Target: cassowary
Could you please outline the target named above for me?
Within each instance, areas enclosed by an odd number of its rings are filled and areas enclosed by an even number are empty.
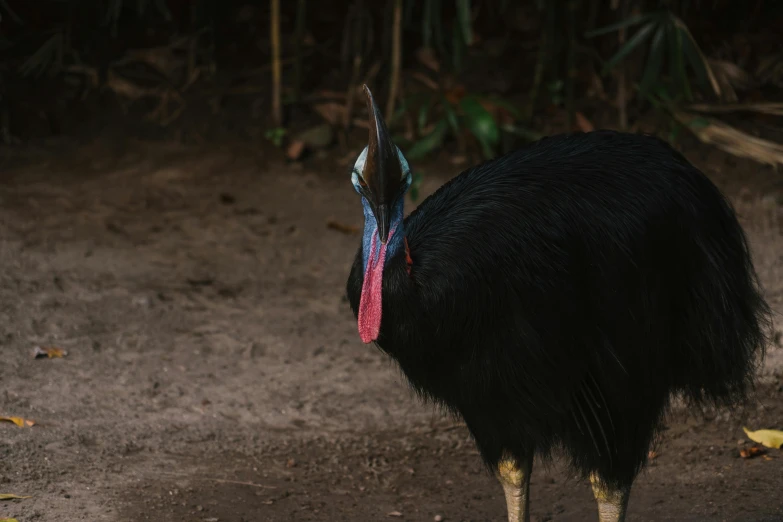
[[[672,395],[682,395],[693,404],[736,405],[748,395],[767,341],[770,315],[753,267],[746,238],[729,203],[709,179],[663,141],[649,136],[603,131],[550,137],[464,171],[425,200],[409,217],[404,218],[404,196],[411,183],[411,168],[392,139],[367,86],[370,141],[353,166],[351,181],[363,204],[365,223],[362,240],[347,282],[347,293],[363,343],[373,342],[396,361],[419,396],[444,406],[463,418],[482,457],[504,487],[509,521],[529,521],[529,484],[534,456],[548,457],[553,450],[562,450],[574,470],[591,482],[601,522],[624,521],[631,485],[644,464]]]

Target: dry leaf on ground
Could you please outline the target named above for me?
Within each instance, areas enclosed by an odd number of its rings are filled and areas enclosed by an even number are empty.
[[[35,346],[33,350],[33,358],[41,358],[45,357],[50,358],[62,358],[68,355],[67,351],[61,348],[57,347],[45,347]]]
[[[327,227],[334,230],[347,234],[351,235],[358,234],[360,231],[359,227],[343,224],[336,221],[330,220],[332,221],[327,222]]]
[[[32,426],[36,423],[29,419],[25,419],[21,417],[7,416],[0,416],[0,422],[10,422],[15,424],[20,427],[28,427]]]
[[[769,448],[780,449],[783,444],[783,431],[777,430],[766,430],[764,429],[755,431],[751,431],[744,427],[742,427],[748,438]]]
[[[9,500],[25,499],[32,498],[31,496],[21,496],[13,494],[6,494],[0,493],[0,501]]]
[[[305,143],[302,141],[292,141],[288,146],[286,150],[287,157],[291,160],[298,160],[302,155],[305,149]]]
[[[752,458],[758,456],[762,455],[767,451],[763,447],[757,446],[751,446],[753,447],[741,449],[740,454],[741,458],[746,459]]]
[[[2,518],[1,520],[0,518],[0,522],[19,522],[17,519],[13,518]]]

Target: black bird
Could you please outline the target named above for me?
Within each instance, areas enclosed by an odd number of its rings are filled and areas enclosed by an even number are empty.
[[[365,218],[364,234],[346,288],[363,342],[373,342],[398,363],[417,394],[462,416],[484,460],[503,485],[510,521],[529,521],[529,483],[533,459],[562,449],[576,473],[590,479],[602,522],[624,521],[631,485],[645,462],[672,396],[681,395],[693,404],[736,405],[748,395],[769,338],[770,310],[761,293],[745,236],[729,203],[713,183],[668,144],[652,136],[603,131],[550,137],[462,172],[428,198],[406,219],[403,212],[404,195],[411,183],[411,169],[392,139],[367,86],[370,140],[352,169],[352,184],[361,197]]]

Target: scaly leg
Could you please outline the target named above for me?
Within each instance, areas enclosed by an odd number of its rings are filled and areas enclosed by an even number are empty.
[[[532,454],[525,458],[523,462],[519,462],[515,459],[511,458],[505,458],[499,462],[498,467],[497,476],[503,487],[507,504],[508,518],[509,522],[530,522],[529,503],[529,493],[530,477],[532,470],[533,456]]]
[[[594,496],[598,504],[599,522],[624,522],[631,488],[614,489],[607,487],[595,473],[590,475],[590,480]]]

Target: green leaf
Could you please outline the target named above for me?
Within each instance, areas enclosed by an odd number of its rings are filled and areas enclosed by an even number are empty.
[[[426,127],[429,111],[431,106],[431,102],[427,102],[420,107],[418,117],[418,131],[420,132]]]
[[[585,37],[590,38],[612,32],[617,30],[644,22],[655,16],[655,13],[642,13],[644,14],[635,15],[617,23],[606,26],[586,32]]]
[[[406,156],[409,160],[413,160],[423,158],[443,143],[448,127],[447,121],[443,118],[430,133],[418,141],[407,151]]]
[[[266,139],[270,140],[277,148],[281,147],[283,140],[287,133],[286,129],[282,127],[275,128],[270,128],[265,131],[265,135]]]
[[[666,85],[658,85],[655,89],[654,95],[661,100],[667,104],[673,103],[674,99],[669,92],[669,90]]]
[[[689,127],[693,129],[698,130],[706,128],[712,124],[708,118],[700,117],[696,117],[688,122]]]
[[[412,173],[412,180],[411,185],[409,189],[409,193],[412,201],[416,201],[418,199],[420,186],[421,186],[423,178],[423,172],[417,170]]]
[[[657,24],[654,22],[650,22],[638,30],[610,60],[608,61],[604,67],[604,75],[621,61],[625,58],[646,40],[650,37]]]
[[[402,98],[399,105],[395,110],[391,118],[387,122],[388,125],[392,125],[398,121],[409,109],[413,105],[423,100],[425,101],[431,99],[431,93],[427,92],[422,92],[420,93],[411,94]]]
[[[39,49],[25,60],[19,67],[20,73],[24,76],[28,76],[33,75],[37,77],[47,72],[56,72],[62,64],[61,60],[64,42],[62,33],[58,31],[53,34],[48,40],[43,43]]]
[[[673,23],[681,32],[684,38],[683,45],[686,55],[690,62],[692,67],[697,74],[699,81],[703,83],[704,88],[717,96],[721,96],[721,88],[713,71],[704,54],[685,23],[679,18],[673,16]]]
[[[668,26],[670,56],[672,71],[672,76],[675,86],[682,89],[681,93],[687,101],[692,100],[692,96],[689,82],[685,68],[685,63],[683,57],[683,35],[680,29],[673,24]]]
[[[481,104],[475,96],[467,96],[461,100],[460,105],[464,115],[466,125],[471,132],[477,139],[482,147],[485,157],[490,158],[494,156],[494,152],[500,139],[500,130],[494,118]]]
[[[681,42],[684,57],[691,69],[694,71],[697,83],[705,90],[709,90],[710,86],[706,71],[705,65],[693,45],[691,40],[686,35],[682,35],[682,31],[679,31],[682,39]],[[685,64],[683,64],[683,69],[685,69]]]
[[[455,111],[452,107],[448,100],[444,96],[442,99],[442,106],[445,114],[445,118],[447,121],[452,131],[456,135],[458,135],[460,131],[458,119],[457,115]]]
[[[705,58],[698,48],[697,44],[693,40],[687,30],[679,29],[682,39],[682,47],[688,63],[695,73],[697,81],[704,91],[712,92],[718,94],[710,80],[709,69],[709,65],[705,62]]]
[[[470,0],[456,0],[456,9],[458,24],[462,34],[462,41],[469,47],[473,41],[471,15],[471,4]]]
[[[666,29],[665,25],[660,25],[654,36],[650,47],[645,71],[639,85],[639,89],[643,95],[649,93],[652,85],[659,80],[665,52],[665,41]]]

